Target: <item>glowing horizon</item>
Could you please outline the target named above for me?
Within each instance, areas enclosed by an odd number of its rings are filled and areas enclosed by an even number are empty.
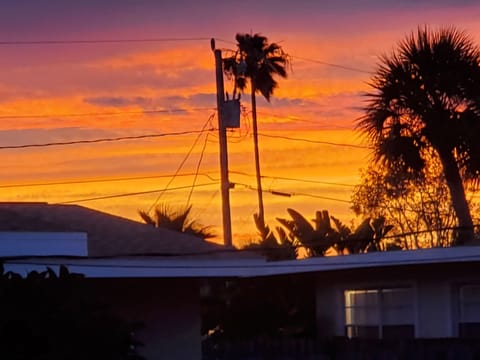
[[[270,104],[258,97],[260,145],[266,217],[271,228],[277,225],[275,218],[286,215],[286,208],[292,207],[311,219],[316,210],[327,209],[347,224],[355,217],[348,204],[353,186],[359,181],[359,169],[368,165],[368,149],[349,147],[341,144],[367,145],[354,129],[355,121],[362,113],[363,93],[368,90],[368,81],[380,55],[390,53],[399,41],[424,23],[434,27],[455,24],[466,30],[478,44],[480,40],[480,26],[477,21],[480,5],[467,1],[457,5],[445,0],[434,6],[428,0],[405,4],[371,0],[360,6],[354,1],[315,3],[306,1],[295,4],[270,0],[261,3],[219,4],[215,1],[168,3],[105,1],[86,0],[78,4],[54,4],[47,1],[26,0],[26,7],[8,3],[0,17],[0,41],[135,39],[161,38],[166,39],[201,38],[205,40],[79,44],[0,45],[2,73],[0,80],[0,146],[32,144],[191,131],[216,126],[214,61],[208,39],[214,36],[225,54],[233,47],[235,33],[252,29],[279,43],[291,57],[292,68],[287,79],[281,80]],[[173,135],[149,139],[63,146],[2,150],[0,193],[4,201],[38,201],[61,202],[165,188],[171,179],[166,176],[180,172],[168,187],[181,189],[164,193],[159,200],[184,206],[189,198],[200,156],[204,153],[196,184],[204,184],[192,192],[193,215],[204,225],[213,225],[220,236],[221,214],[219,185],[213,179],[219,179],[217,137],[214,131],[208,134]],[[253,158],[248,96],[241,98],[246,111],[240,130],[229,134],[229,158],[232,182],[239,184],[231,193],[233,232],[236,244],[256,238],[252,215],[257,210]],[[148,210],[157,200],[159,193],[77,203],[137,220],[139,210]],[[12,187],[5,186],[155,175],[159,178]],[[297,194],[287,198],[271,195],[270,190]],[[179,166],[191,149],[191,154],[180,171]],[[231,92],[231,82],[225,79],[225,89]]]

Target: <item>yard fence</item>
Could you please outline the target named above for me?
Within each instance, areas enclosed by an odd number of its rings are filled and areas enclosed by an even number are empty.
[[[260,338],[255,340],[241,341],[205,341],[203,345],[203,360],[347,360],[457,360],[480,360],[480,339],[434,339],[382,340],[350,339],[343,338],[323,339],[302,339],[294,338],[272,339]]]

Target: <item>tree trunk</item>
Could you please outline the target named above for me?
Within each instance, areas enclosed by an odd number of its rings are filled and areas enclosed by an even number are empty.
[[[254,148],[255,164],[257,185],[258,203],[258,220],[263,228],[265,226],[264,213],[263,197],[261,177],[260,162],[259,157],[258,134],[257,119],[256,104],[256,100],[255,93],[256,89],[253,78],[251,81],[251,95],[252,117],[253,136],[254,144]]]
[[[450,193],[452,203],[457,219],[459,229],[457,233],[457,236],[454,240],[453,245],[462,245],[474,241],[474,232],[473,223],[468,203],[466,199],[465,191],[456,161],[451,150],[439,150],[440,160],[441,160],[445,177]]]

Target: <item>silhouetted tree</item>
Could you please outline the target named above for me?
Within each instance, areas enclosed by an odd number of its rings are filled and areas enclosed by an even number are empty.
[[[216,340],[228,339],[232,340],[247,339],[251,340],[263,336],[272,338],[286,336],[301,336],[312,335],[315,327],[315,280],[310,276],[304,275],[300,276],[290,275],[291,276],[279,277],[261,278],[211,282],[211,292],[202,298],[203,322],[203,333],[207,335],[210,329],[211,340],[214,344]],[[217,332],[216,336],[212,336],[215,331]]]
[[[396,248],[395,244],[391,244],[384,241],[384,238],[393,226],[385,224],[385,218],[381,217],[365,219],[358,227],[352,230],[335,217],[329,215],[328,211],[318,211],[314,220],[314,225],[302,215],[293,209],[286,209],[291,219],[279,218],[276,219],[287,229],[287,235],[301,246],[306,249],[308,256],[325,256],[329,251],[333,251],[339,254],[350,254],[377,251],[381,251]]]
[[[260,241],[249,244],[243,248],[249,250],[259,250],[269,261],[292,260],[298,257],[300,248],[304,248],[306,256],[313,257],[324,256],[328,253],[340,255],[399,249],[398,242],[394,239],[386,241],[385,236],[392,230],[393,226],[387,223],[384,216],[367,217],[359,226],[352,230],[338,219],[329,215],[328,210],[317,211],[315,219],[310,221],[294,209],[287,209],[290,218],[276,218],[282,227],[276,227],[276,232],[271,231],[269,227],[257,221],[256,225],[260,235]]]
[[[276,234],[271,230],[269,226],[261,222],[256,214],[254,216],[256,226],[260,236],[260,242],[253,242],[243,247],[243,250],[249,250],[258,251],[269,261],[292,260],[296,259],[298,255],[298,247],[296,246],[295,239],[290,238],[286,233],[282,227],[276,227]]]
[[[459,229],[455,244],[461,244],[473,240],[473,222],[465,193],[464,180],[471,179],[478,180],[480,173],[480,67],[480,50],[466,34],[453,28],[446,28],[434,31],[426,27],[417,30],[400,43],[397,50],[393,54],[381,58],[381,63],[370,83],[375,92],[368,94],[370,101],[365,110],[365,115],[359,119],[358,126],[371,140],[375,149],[375,159],[383,161],[392,172],[403,175],[398,178],[391,176],[392,181],[399,182],[422,177],[422,170],[426,165],[425,150],[431,149],[440,160],[458,223]]]
[[[234,92],[234,97],[237,91],[243,92],[246,88],[248,83],[250,84],[252,113],[252,121],[254,145],[255,161],[257,180],[257,188],[259,205],[258,218],[261,223],[264,224],[264,214],[262,190],[259,155],[258,138],[257,113],[256,106],[256,92],[260,93],[268,102],[278,84],[274,77],[278,76],[286,78],[287,74],[286,67],[288,63],[288,56],[278,44],[274,43],[269,43],[267,38],[259,34],[250,35],[238,33],[236,36],[237,46],[237,50],[233,56],[224,59],[224,69],[227,75],[231,76],[235,79]]]
[[[61,267],[58,276],[52,269],[42,272],[32,271],[24,278],[12,272],[4,272],[2,265],[0,277],[0,359],[29,360],[33,359],[44,360],[81,360],[85,359],[100,360],[143,360],[137,353],[136,347],[140,344],[135,339],[133,333],[136,327],[113,314],[105,305],[99,304],[89,292],[82,275],[70,273],[65,267]]]
[[[153,216],[144,211],[139,211],[139,214],[145,223],[160,228],[167,229],[187,234],[204,239],[212,238],[216,235],[211,230],[211,226],[204,226],[200,224],[195,220],[190,219],[191,205],[183,208],[173,208],[165,204],[157,206]]]
[[[451,246],[456,219],[450,199],[449,193],[440,164],[431,159],[428,166],[423,169],[423,178],[414,178],[397,186],[387,178],[393,174],[379,165],[371,165],[362,173],[361,183],[354,188],[352,199],[352,208],[357,215],[376,217],[381,216],[385,217],[394,228],[390,235],[397,235],[403,249],[412,249],[428,247],[442,247]],[[472,200],[468,200],[469,204],[473,204]]]

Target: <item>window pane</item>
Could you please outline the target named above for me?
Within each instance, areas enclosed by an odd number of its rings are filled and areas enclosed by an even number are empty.
[[[378,325],[379,321],[379,315],[378,308],[356,307],[351,308],[346,308],[346,324],[348,325],[352,324],[357,325]]]
[[[388,308],[383,308],[383,324],[388,325],[404,325],[413,324],[413,307],[406,307]]]
[[[413,290],[410,288],[388,288],[386,289],[350,290],[346,290],[344,294],[345,298],[345,317],[346,333],[348,337],[377,338],[382,334],[383,337],[389,337],[410,338],[414,337],[414,321]]]
[[[353,306],[378,306],[378,290],[346,290],[345,293],[345,298],[346,306],[350,307]]]
[[[460,288],[460,323],[480,323],[480,285],[465,285]]]

